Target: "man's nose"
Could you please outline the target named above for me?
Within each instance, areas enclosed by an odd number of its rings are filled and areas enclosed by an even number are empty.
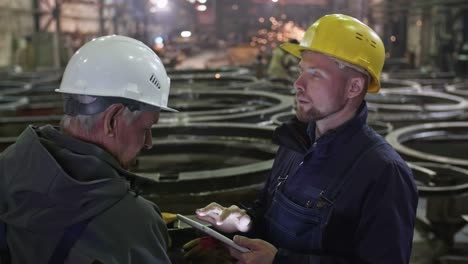
[[[303,92],[304,90],[304,86],[303,77],[301,73],[294,83],[294,87],[298,93],[300,91]]]

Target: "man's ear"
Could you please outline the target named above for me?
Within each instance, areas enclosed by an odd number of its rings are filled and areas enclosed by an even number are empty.
[[[351,77],[348,81],[348,98],[353,98],[360,95],[363,91],[365,89],[364,84],[365,86],[365,82],[364,78],[360,77]]]
[[[121,114],[125,108],[122,104],[113,104],[107,108],[104,113],[103,119],[104,131],[105,136],[109,136],[111,137],[115,136],[115,133],[117,125],[119,121],[119,116],[120,118]]]

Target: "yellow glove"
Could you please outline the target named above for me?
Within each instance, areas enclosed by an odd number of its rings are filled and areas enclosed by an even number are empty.
[[[184,253],[184,258],[192,263],[220,264],[229,264],[234,263],[237,261],[230,255],[229,251],[224,244],[213,238],[208,236],[195,239],[188,242],[183,246]]]
[[[163,219],[166,224],[166,225],[174,222],[177,218],[176,214],[175,214],[164,212],[161,213]]]

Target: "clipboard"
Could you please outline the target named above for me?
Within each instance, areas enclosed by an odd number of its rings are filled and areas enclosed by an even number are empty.
[[[237,244],[232,240],[218,232],[193,220],[189,218],[179,214],[177,214],[177,218],[181,221],[197,229],[214,238],[235,249],[241,252],[246,253],[250,251],[250,250]]]

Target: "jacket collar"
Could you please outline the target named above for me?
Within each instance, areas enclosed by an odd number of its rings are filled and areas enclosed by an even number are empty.
[[[310,139],[307,134],[307,123],[301,122],[294,116],[292,119],[284,123],[275,129],[272,140],[276,144],[282,146],[300,153],[305,153],[309,148],[311,144]]]
[[[296,117],[278,127],[273,134],[273,141],[274,143],[300,153],[306,153],[312,146],[314,142],[322,146],[327,145],[332,142],[337,143],[342,143],[348,140],[361,128],[366,124],[368,112],[366,103],[364,100],[358,109],[357,114],[348,121],[336,128],[327,132],[315,141],[315,131],[316,123],[313,121],[306,123],[300,122]],[[325,149],[324,152],[328,152]]]
[[[38,128],[37,130],[44,138],[50,140],[56,144],[73,152],[79,154],[83,155],[87,155],[97,157],[101,160],[105,162],[116,170],[119,174],[128,178],[132,178],[136,176],[135,175],[122,168],[118,162],[111,154],[100,147],[94,144],[89,143],[64,134],[60,131],[58,127],[54,127],[50,125],[46,125]]]
[[[315,135],[316,122],[309,122],[307,128],[307,133],[312,143],[313,142],[322,143],[331,141],[338,137],[345,139],[350,138],[354,134],[356,130],[360,129],[367,121],[367,115],[368,115],[366,103],[364,100],[359,107],[356,113],[358,113],[354,117],[342,124],[338,127],[334,129],[328,131],[316,140]]]

